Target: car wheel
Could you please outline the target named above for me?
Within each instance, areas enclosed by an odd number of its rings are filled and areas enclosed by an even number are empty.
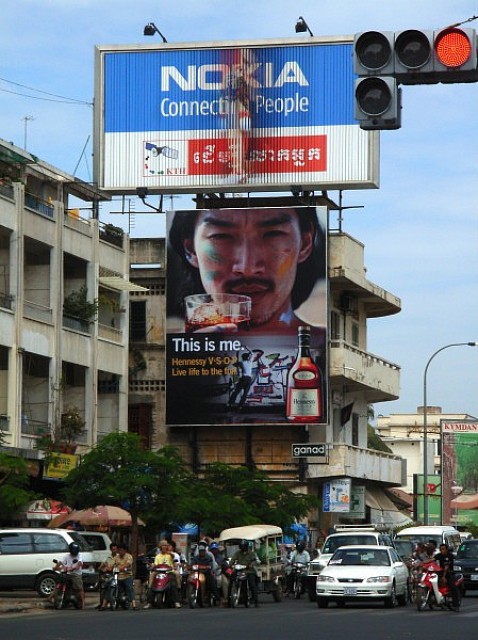
[[[406,584],[404,588],[404,592],[402,594],[398,595],[397,596],[397,602],[399,606],[406,606],[409,600],[409,593],[408,584]]]
[[[35,587],[37,592],[40,596],[45,598],[50,596],[54,591],[56,583],[55,576],[54,572],[48,572],[41,575],[38,579]]]
[[[329,603],[328,599],[323,597],[317,597],[317,604],[318,608],[327,608]]]
[[[388,608],[394,608],[397,604],[397,600],[396,587],[393,583],[391,593],[389,597],[385,598],[384,603],[385,607]]]
[[[315,590],[314,591],[311,587],[308,591],[308,595],[310,603],[311,602],[316,602],[317,596]]]

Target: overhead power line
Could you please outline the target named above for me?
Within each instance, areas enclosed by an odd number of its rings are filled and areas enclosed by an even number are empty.
[[[67,97],[45,91],[2,78],[0,78],[0,81],[38,93],[44,94],[46,96],[50,96],[49,98],[45,97],[32,95],[13,91],[8,89],[0,88],[1,91],[29,98],[53,102],[59,102],[69,104],[75,104],[89,106],[93,106],[92,102],[85,101]]]

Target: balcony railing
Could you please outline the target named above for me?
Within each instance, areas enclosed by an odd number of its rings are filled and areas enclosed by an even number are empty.
[[[328,464],[314,464],[314,458],[308,459],[308,472],[310,478],[327,478],[331,476],[341,476],[382,482],[401,486],[404,476],[403,465],[407,463],[398,456],[384,452],[338,443],[331,443],[329,447],[329,459]]]
[[[22,435],[28,435],[40,437],[49,434],[51,430],[48,422],[46,422],[30,419],[25,416],[22,418],[21,431]]]
[[[119,247],[123,248],[124,234],[121,228],[115,227],[112,225],[100,225],[99,230],[99,235],[100,239]]]
[[[32,301],[24,300],[23,307],[23,313],[24,317],[41,322],[52,323],[52,309],[38,303]]]
[[[63,314],[63,327],[76,331],[88,334],[92,333],[91,332],[91,323],[80,318]]]
[[[14,199],[14,190],[12,185],[7,184],[0,182],[0,194],[3,196],[8,198],[12,200]]]
[[[51,219],[55,218],[54,217],[54,207],[49,203],[32,194],[25,192],[25,206],[28,208],[33,210],[38,213]]]
[[[114,342],[121,343],[123,334],[121,330],[102,324],[98,324],[98,337],[110,340]]]
[[[13,303],[13,299],[14,299],[12,295],[1,292],[0,293],[0,307],[2,307],[6,309],[12,310]]]
[[[119,380],[99,380],[97,390],[98,388],[98,394],[115,394],[119,393]]]

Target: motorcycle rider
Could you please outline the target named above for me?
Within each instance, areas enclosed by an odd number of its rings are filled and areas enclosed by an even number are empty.
[[[240,564],[246,566],[247,578],[249,586],[251,592],[255,607],[258,607],[258,600],[257,577],[255,568],[260,562],[256,552],[249,547],[249,542],[244,539],[240,541],[238,550],[233,555],[231,559],[231,565]]]
[[[114,563],[119,570],[118,577],[118,581],[121,587],[124,589],[131,606],[132,610],[137,610],[135,596],[133,574],[133,558],[124,544],[118,544],[118,552],[114,559]]]
[[[106,587],[107,581],[105,578],[105,574],[110,573],[112,571],[117,553],[118,552],[118,548],[116,543],[112,542],[110,545],[110,556],[104,561],[100,564],[99,569],[99,580],[100,602],[98,608],[98,610],[104,611],[106,607]]]
[[[204,544],[199,543],[195,553],[191,558],[191,565],[197,564],[208,568],[209,569],[201,573],[203,580],[200,576],[201,592],[201,607],[207,602],[206,593],[213,594],[216,599],[218,599],[215,575],[215,571],[217,570],[217,564],[213,554],[208,550]]]
[[[79,544],[75,542],[71,542],[68,546],[69,553],[59,562],[54,565],[54,570],[62,570],[70,577],[72,590],[77,596],[81,604],[81,608],[85,609],[85,595],[82,577],[82,569],[83,563]]]
[[[455,584],[454,565],[454,557],[447,544],[443,543],[439,547],[439,553],[434,557],[435,562],[439,564],[442,570],[442,576],[445,580],[451,592],[453,611],[459,611],[459,597],[458,588]]]
[[[302,541],[297,542],[295,550],[292,551],[290,555],[286,560],[286,584],[288,592],[291,593],[293,592],[293,586],[294,578],[293,563],[300,563],[306,565],[310,562],[310,555],[306,548],[306,544]]]
[[[165,565],[171,566],[173,570],[176,569],[174,557],[171,551],[170,543],[165,539],[161,539],[158,545],[159,553],[155,556],[154,560],[149,578],[149,593],[150,591],[149,602],[143,607],[146,609],[151,608],[153,595],[151,592],[151,588],[154,576],[154,567],[162,564]],[[171,583],[171,597],[174,604],[175,608],[182,608],[179,599],[175,576],[171,582]]]
[[[222,552],[217,542],[212,542],[209,546],[209,550],[214,556],[217,566],[215,573],[218,588],[222,597],[222,601],[221,602],[222,606],[228,606],[229,579],[228,578],[224,571],[227,566],[227,561]]]

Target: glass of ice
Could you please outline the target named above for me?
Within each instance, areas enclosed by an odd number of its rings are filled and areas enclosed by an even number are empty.
[[[212,326],[220,330],[222,324],[225,332],[247,330],[249,326],[251,306],[251,298],[245,295],[222,293],[212,294],[193,294],[185,297],[185,332],[189,333],[198,331],[207,332]]]

